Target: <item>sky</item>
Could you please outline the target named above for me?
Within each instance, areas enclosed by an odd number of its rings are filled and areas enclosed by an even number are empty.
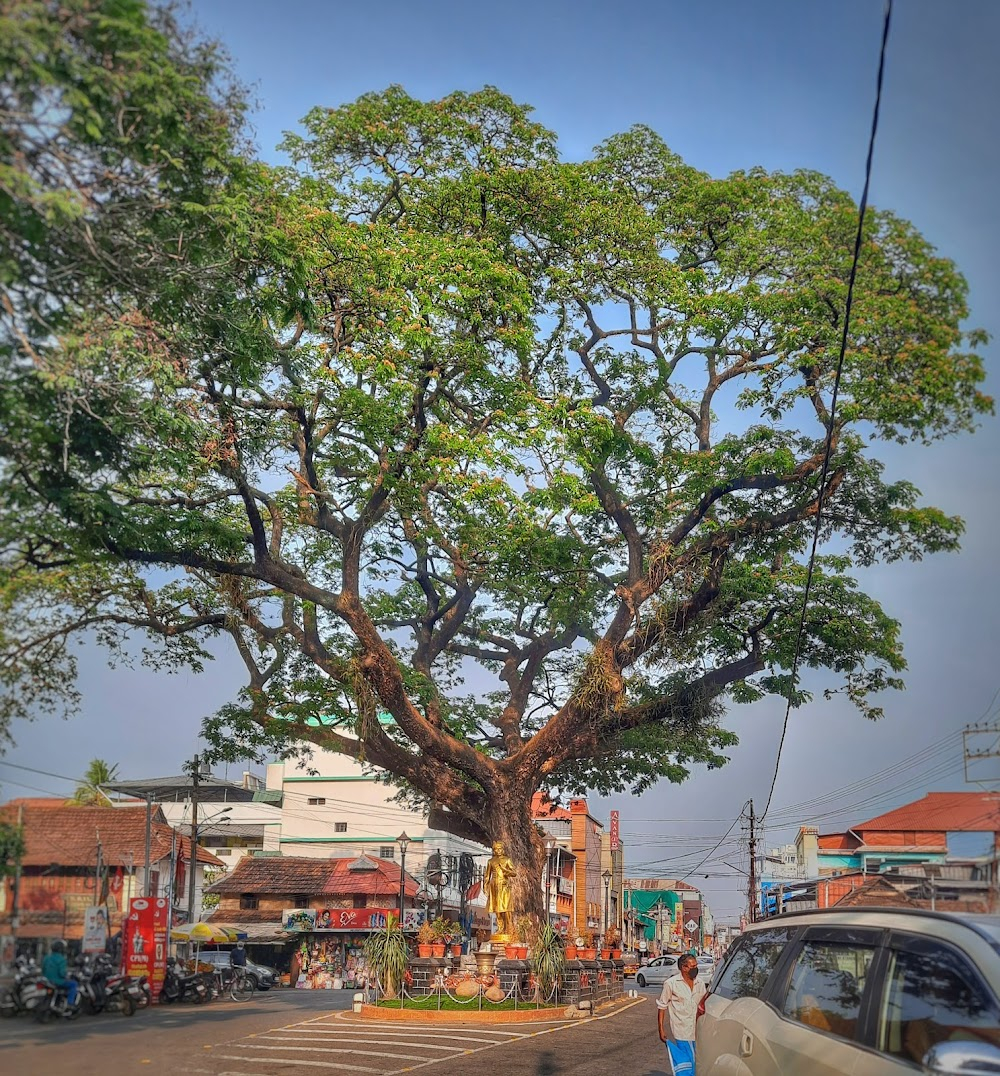
[[[654,127],[688,162],[717,176],[748,167],[818,169],[858,197],[862,184],[883,10],[879,0],[786,0],[642,1],[622,6],[588,0],[510,0],[504,5],[384,0],[376,6],[321,0],[193,0],[193,16],[202,29],[226,43],[240,77],[253,87],[259,106],[252,120],[260,151],[271,160],[282,136],[314,105],[335,106],[393,83],[427,99],[491,84],[536,108],[536,118],[557,133],[564,158],[581,159],[601,140],[638,122]],[[838,698],[824,702],[825,677],[805,679],[816,699],[792,714],[763,841],[768,847],[793,839],[800,821],[833,831],[938,789],[976,788],[963,782],[961,729],[998,713],[1000,614],[994,560],[1000,424],[994,418],[977,433],[925,449],[909,446],[884,452],[891,473],[908,475],[932,503],[967,520],[962,554],[873,569],[863,575],[864,584],[902,624],[909,669],[906,691],[885,698],[886,717],[870,724]],[[942,254],[955,260],[971,285],[972,324],[1000,336],[1000,229],[994,192],[1000,165],[998,129],[1000,5],[991,0],[896,0],[870,201],[910,219]],[[681,787],[663,783],[640,797],[591,798],[596,816],[618,808],[629,872],[683,878],[700,887],[721,921],[738,917],[745,901],[746,833],[737,817],[751,798],[759,816],[768,797],[784,714],[779,700],[734,709],[724,721],[742,740],[723,770],[697,772]],[[226,651],[200,676],[107,668],[93,646],[81,653],[82,712],[67,723],[48,720],[19,726],[6,761],[75,778],[95,755],[117,763],[125,777],[172,773],[195,752],[201,719],[236,694],[243,666]],[[0,764],[0,794],[67,791],[68,783]],[[988,391],[998,395],[997,343],[987,347]],[[1000,778],[1000,760],[971,775]]]

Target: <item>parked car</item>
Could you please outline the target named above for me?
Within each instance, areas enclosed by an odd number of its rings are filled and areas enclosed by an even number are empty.
[[[278,972],[273,968],[256,963],[248,958],[246,964],[247,976],[253,980],[255,989],[267,990],[278,983]],[[202,951],[199,958],[201,961],[212,964],[219,970],[230,968],[230,954],[228,950],[219,950],[217,951]]]
[[[669,978],[677,974],[677,962],[681,954],[674,955],[664,955],[652,958],[649,963],[641,967],[636,976],[636,982],[639,987],[643,987],[647,985],[660,985]]]
[[[634,977],[639,970],[640,966],[640,958],[638,952],[630,950],[626,950],[622,952],[623,968],[623,975],[625,978]]]
[[[713,980],[697,1028],[696,1063],[699,1076],[910,1076],[919,1072],[941,1076],[1000,1074],[1000,917],[946,914],[920,910],[861,908],[793,913],[754,924],[735,941]]]
[[[697,957],[699,972],[699,978],[705,982],[709,982],[713,977],[717,964],[716,960],[711,955],[700,955]]]

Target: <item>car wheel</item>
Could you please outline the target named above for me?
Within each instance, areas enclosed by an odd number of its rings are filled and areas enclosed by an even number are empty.
[[[646,986],[646,981],[645,976],[639,973],[636,978],[637,985],[641,988]]]

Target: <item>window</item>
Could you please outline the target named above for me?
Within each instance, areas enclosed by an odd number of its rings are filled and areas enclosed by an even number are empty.
[[[352,907],[355,909],[363,909],[367,906],[366,901],[367,898],[363,895],[354,895],[352,899],[353,900]]]
[[[304,909],[308,907],[309,903],[309,898],[307,894],[300,893],[293,896],[293,907],[299,909]]]
[[[325,805],[326,801],[325,797],[308,797],[308,805],[312,806],[321,805]]]
[[[891,951],[885,993],[879,1019],[879,1047],[885,1052],[919,1066],[925,1054],[933,1045],[946,1040],[985,1042],[1000,1046],[1000,1009],[983,984],[979,976],[962,955],[939,942],[921,939],[906,939],[902,946]]]
[[[735,944],[733,952],[715,988],[715,993],[730,999],[745,997],[759,997],[790,936],[789,928],[756,931],[746,934]]]
[[[379,857],[382,859],[395,859],[395,846],[390,845],[388,846],[381,846],[379,850]]]
[[[258,908],[258,898],[255,894],[243,893],[240,898],[240,910],[254,910]]]
[[[336,822],[334,827],[336,832],[341,833],[347,832],[347,822]]]
[[[856,1039],[862,999],[867,978],[876,950],[874,946],[820,941],[806,941],[796,959],[782,1009],[784,1014],[799,1022],[850,1040]]]

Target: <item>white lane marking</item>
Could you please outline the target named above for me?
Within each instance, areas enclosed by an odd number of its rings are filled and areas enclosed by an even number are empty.
[[[278,1058],[267,1058],[267,1065],[293,1065],[334,1069],[338,1069],[355,1072],[374,1073],[378,1076],[384,1076],[386,1070],[381,1068],[376,1069],[339,1062],[315,1061],[300,1059]],[[242,1061],[256,1063],[261,1063],[262,1059],[250,1056],[236,1055],[225,1055],[219,1054],[220,1059]],[[241,1074],[228,1073],[222,1076],[267,1076],[267,1073]]]
[[[425,1061],[426,1057],[419,1055],[375,1052],[366,1050],[348,1049],[343,1050],[324,1047],[269,1046],[247,1043],[242,1043],[241,1048],[264,1050],[274,1050],[297,1051],[313,1053],[336,1054],[362,1054],[366,1056],[391,1058],[405,1060]],[[461,1053],[465,1051],[455,1051]]]
[[[331,1029],[307,1028],[300,1030],[293,1028],[276,1028],[271,1030],[289,1031],[297,1034],[320,1035],[331,1038],[340,1037],[346,1034],[363,1035],[366,1039],[373,1035],[384,1037],[412,1036],[416,1038],[439,1039],[454,1039],[460,1041],[475,1041],[496,1042],[515,1041],[526,1036],[522,1033],[503,1039],[492,1038],[493,1032],[482,1031],[471,1034],[451,1033],[408,1028],[404,1025],[396,1029],[375,1029],[359,1028],[355,1031],[349,1032],[339,1028]]]
[[[384,1046],[404,1046],[426,1050],[444,1051],[449,1053],[462,1052],[461,1046],[455,1044],[447,1045],[442,1045],[403,1040],[399,1041],[380,1041],[376,1043],[366,1039],[344,1038],[337,1038],[337,1042],[359,1043],[371,1046],[375,1045]],[[323,1038],[314,1038],[283,1036],[268,1034],[257,1035],[257,1038],[272,1041],[303,1042],[303,1041],[326,1042],[331,1041]],[[317,1047],[317,1052],[321,1052]]]

